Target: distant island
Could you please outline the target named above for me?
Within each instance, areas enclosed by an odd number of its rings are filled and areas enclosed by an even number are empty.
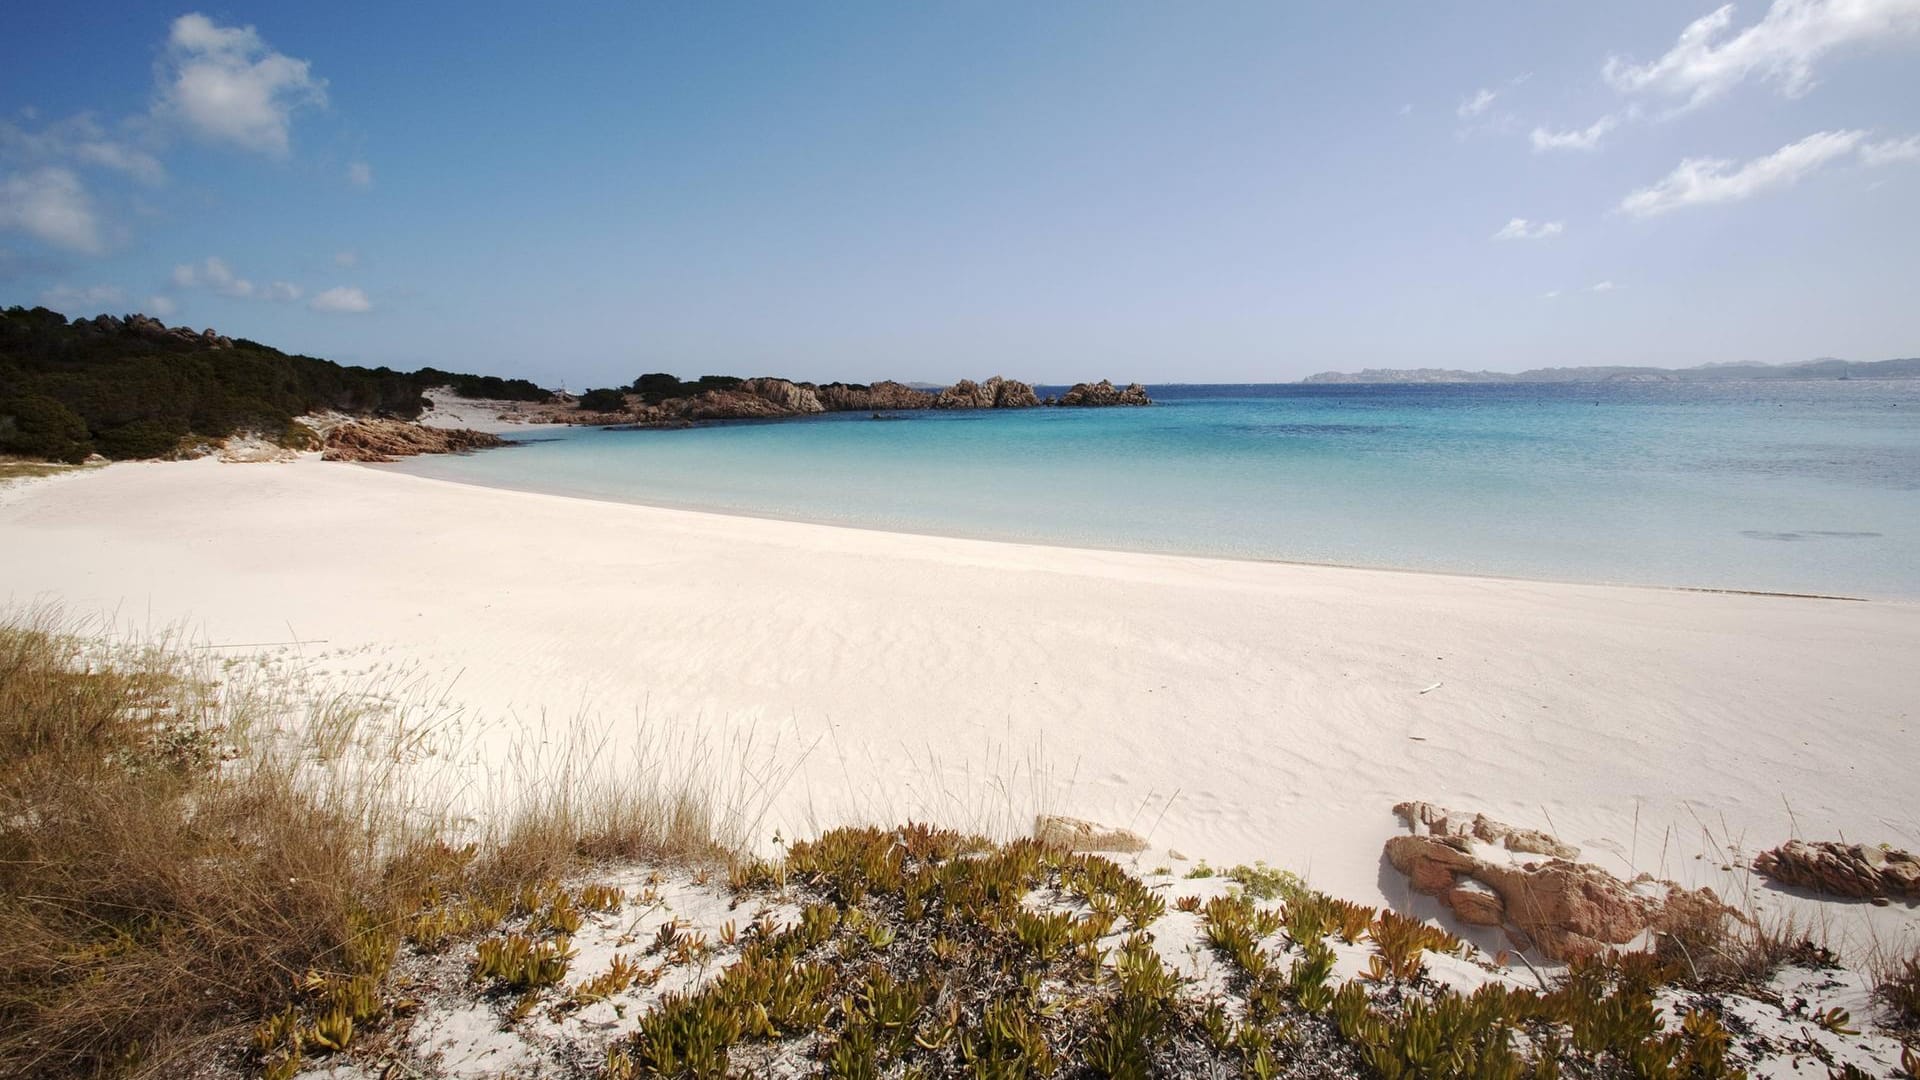
[[[1357,373],[1321,372],[1300,380],[1309,384],[1419,384],[1627,382],[1709,382],[1755,380],[1920,379],[1920,358],[1903,358],[1869,362],[1822,358],[1808,361],[1774,365],[1738,362],[1709,364],[1677,369],[1635,366],[1608,366],[1541,368],[1515,373],[1429,368],[1399,369],[1366,369]]]

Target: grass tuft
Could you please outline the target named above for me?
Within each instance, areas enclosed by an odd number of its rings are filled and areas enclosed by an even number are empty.
[[[172,636],[115,645],[97,628],[44,608],[0,614],[0,1076],[178,1076],[196,1059],[251,1043],[258,1066],[271,1075],[292,1075],[303,1056],[341,1050],[394,1015],[382,983],[403,940],[429,951],[495,928],[512,911],[513,896],[608,857],[633,853],[668,860],[710,859],[722,852],[711,797],[661,777],[640,787],[580,782],[544,792],[466,842],[411,773],[435,733],[375,694],[313,694],[283,675],[218,661]],[[499,976],[510,983],[549,984],[565,972],[565,937],[582,917],[573,897],[549,894],[536,916],[543,939]]]

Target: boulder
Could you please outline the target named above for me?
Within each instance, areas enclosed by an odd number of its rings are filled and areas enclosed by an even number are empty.
[[[1466,924],[1505,927],[1516,946],[1537,948],[1551,959],[1567,960],[1632,942],[1645,933],[1734,915],[1710,889],[1690,890],[1643,875],[1627,883],[1598,867],[1555,855],[1544,860],[1519,862],[1500,852],[1481,854],[1483,844],[1521,853],[1575,850],[1546,833],[1515,828],[1479,815],[1466,816],[1415,801],[1395,807],[1412,832],[1388,839],[1384,852],[1392,865],[1407,876],[1414,891],[1437,897]]]
[[[819,413],[826,410],[811,387],[804,387],[784,379],[774,378],[755,378],[743,381],[734,389],[738,392],[753,395],[774,404],[785,412],[797,414]]]
[[[325,435],[322,458],[327,461],[370,462],[386,462],[420,454],[462,452],[508,445],[508,441],[496,435],[464,429],[431,428],[412,422],[382,419],[349,420],[331,428]]]
[[[1462,922],[1472,925],[1496,927],[1504,925],[1506,912],[1504,902],[1499,893],[1488,886],[1470,877],[1451,887],[1445,897],[1445,902]]]
[[[1153,404],[1144,387],[1138,383],[1133,383],[1122,389],[1117,388],[1107,379],[1094,384],[1084,383],[1076,384],[1058,398],[1057,405],[1064,407],[1144,406]]]
[[[1034,840],[1047,847],[1074,852],[1107,852],[1136,853],[1146,850],[1149,845],[1146,840],[1129,830],[1108,828],[1087,820],[1057,815],[1040,815],[1035,819]]]
[[[828,411],[884,411],[931,408],[934,403],[934,395],[891,381],[883,381],[867,386],[839,383],[828,384],[814,388],[816,396]]]
[[[1861,899],[1893,899],[1920,900],[1920,858],[1907,851],[1878,846],[1827,841],[1809,842],[1794,840],[1756,856],[1753,866],[1757,872],[1782,883],[1834,896]]]
[[[942,391],[935,397],[932,407],[942,409],[1026,408],[1038,406],[1039,400],[1030,385],[1016,380],[1008,380],[996,375],[981,383],[963,379]]]
[[[1519,828],[1499,822],[1477,813],[1470,816],[1421,801],[1411,801],[1395,805],[1394,811],[1415,835],[1435,835],[1468,838],[1491,844],[1498,844],[1510,851],[1546,855],[1564,859],[1578,859],[1581,850],[1541,831]]]

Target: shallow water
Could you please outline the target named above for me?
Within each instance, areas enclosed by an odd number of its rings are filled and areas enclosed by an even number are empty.
[[[1090,546],[1573,580],[1920,598],[1920,382],[1859,381],[1690,384],[1153,387],[1156,408],[900,413],[898,422],[876,422],[866,413],[666,431],[564,430],[503,452],[412,459],[391,468],[442,479],[571,495],[901,530]]]

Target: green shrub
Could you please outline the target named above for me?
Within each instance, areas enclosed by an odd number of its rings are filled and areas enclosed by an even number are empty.
[[[77,462],[93,449],[121,458],[169,455],[189,431],[216,440],[244,431],[278,432],[297,417],[324,410],[412,419],[427,406],[422,390],[449,384],[462,394],[539,401],[551,396],[529,382],[424,369],[412,373],[344,366],[313,357],[290,355],[243,338],[227,342],[157,331],[129,317],[69,321],[52,310],[14,307],[0,311],[0,386],[6,387],[7,408],[0,411],[0,452]]]
[[[174,419],[148,419],[134,421],[99,432],[97,437],[98,445],[105,456],[118,460],[153,458],[167,455],[178,449],[182,438],[188,434],[186,424]]]
[[[619,389],[600,388],[587,391],[581,395],[578,401],[578,407],[583,410],[602,412],[617,412],[624,411],[626,407],[626,392]]]
[[[57,400],[41,395],[30,395],[0,402],[0,452],[23,456],[75,463],[84,460],[92,448],[85,420]]]

